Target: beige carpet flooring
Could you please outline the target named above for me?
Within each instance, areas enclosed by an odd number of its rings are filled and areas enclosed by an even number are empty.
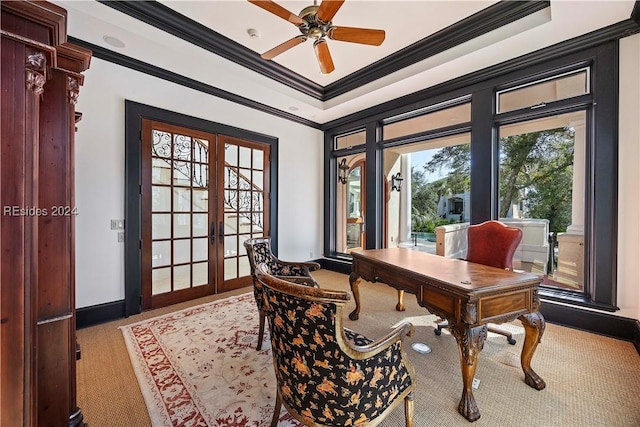
[[[456,410],[462,387],[457,347],[454,338],[445,331],[440,337],[433,334],[435,317],[419,306],[412,295],[405,295],[406,312],[395,312],[396,291],[386,285],[363,282],[361,288],[362,308],[358,322],[345,319],[345,326],[376,339],[387,333],[390,327],[402,320],[410,320],[416,327],[416,333],[406,341],[406,350],[418,373],[418,386],[415,395],[415,427],[438,426],[557,426],[561,427],[580,426],[640,427],[640,357],[631,343],[547,323],[546,331],[532,361],[533,368],[546,382],[547,388],[538,392],[524,383],[519,358],[524,336],[523,329],[518,322],[501,326],[510,328],[518,341],[515,346],[508,345],[504,337],[490,333],[480,357],[475,377],[481,381],[474,393],[482,417],[472,424],[460,416]],[[144,401],[134,374],[121,332],[118,327],[205,302],[252,291],[247,288],[222,295],[208,297],[92,327],[79,330],[78,337],[83,357],[77,362],[77,384],[78,404],[89,427],[142,427],[151,426]],[[314,273],[322,287],[349,290],[348,276],[322,270]],[[401,406],[380,425],[387,427],[404,426],[404,415]],[[414,342],[427,343],[433,350],[428,354],[417,353],[409,346]]]

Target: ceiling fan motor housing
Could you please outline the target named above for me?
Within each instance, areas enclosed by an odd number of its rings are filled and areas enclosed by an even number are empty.
[[[306,37],[315,38],[313,39],[319,40],[327,35],[332,26],[331,22],[325,23],[319,20],[317,16],[317,12],[320,6],[314,5],[313,6],[309,6],[303,9],[298,16],[306,22],[305,26],[300,24],[299,28],[302,34]]]

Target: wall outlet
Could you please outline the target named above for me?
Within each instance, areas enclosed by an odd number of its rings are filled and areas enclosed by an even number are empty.
[[[125,240],[125,235],[124,231],[119,231],[121,232],[118,232],[117,240],[119,243],[123,243]]]
[[[474,378],[472,382],[472,387],[473,389],[477,389],[479,388],[480,380],[476,378]]]

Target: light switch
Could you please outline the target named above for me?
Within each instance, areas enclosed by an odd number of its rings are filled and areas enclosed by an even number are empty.
[[[110,226],[111,230],[124,230],[124,220],[117,220],[112,219],[110,222],[111,225]]]

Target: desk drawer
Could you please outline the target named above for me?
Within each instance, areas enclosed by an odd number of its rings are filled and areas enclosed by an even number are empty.
[[[481,299],[479,305],[479,322],[484,323],[504,319],[503,321],[507,321],[530,311],[532,304],[530,290],[526,289],[515,292],[484,298]]]

